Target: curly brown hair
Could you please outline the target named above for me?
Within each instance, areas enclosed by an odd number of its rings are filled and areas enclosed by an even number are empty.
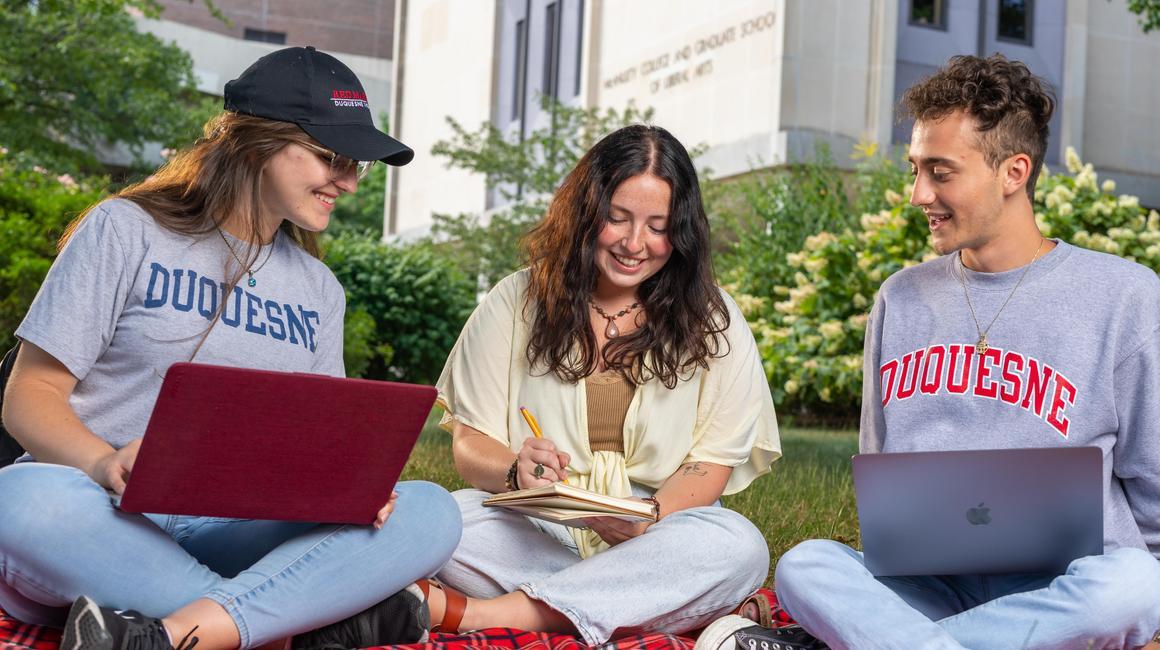
[[[1034,75],[1023,62],[1009,60],[999,53],[986,58],[962,55],[951,57],[947,66],[907,90],[900,99],[904,112],[918,121],[936,121],[959,109],[976,120],[979,137],[979,149],[992,169],[997,169],[1002,162],[1014,154],[1025,153],[1031,157],[1032,166],[1025,190],[1033,201],[1036,181],[1044,161],[1049,133],[1048,124],[1057,101],[1048,83]]]
[[[595,144],[580,160],[558,189],[542,222],[525,238],[524,247],[530,266],[528,311],[535,310],[526,355],[532,367],[555,373],[562,380],[575,383],[594,372],[601,358],[607,368],[619,370],[628,381],[639,384],[654,377],[670,389],[700,366],[707,367],[709,358],[726,355],[728,344],[723,335],[730,321],[725,302],[715,283],[710,251],[709,224],[703,208],[696,171],[685,147],[666,130],[653,126],[634,125],[616,131]],[[673,251],[664,267],[638,287],[638,296],[647,319],[641,328],[608,342],[600,351],[591,326],[588,301],[600,275],[595,262],[597,238],[609,217],[612,194],[623,181],[642,174],[654,175],[668,183],[671,190],[668,231]]]

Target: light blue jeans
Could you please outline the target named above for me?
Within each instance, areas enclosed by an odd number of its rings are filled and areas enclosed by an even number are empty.
[[[1148,552],[1130,547],[1072,561],[1064,575],[1038,574],[938,576],[875,578],[864,566],[862,554],[842,544],[827,540],[810,540],[795,547],[782,556],[776,568],[775,584],[780,603],[804,628],[834,648],[953,648],[990,649],[1041,648],[1062,649],[1133,648],[1145,645],[1160,626],[1160,563]]]
[[[460,538],[461,522],[457,506],[445,489],[428,482],[405,482],[397,485],[397,507],[381,531],[372,527],[125,513],[114,508],[107,493],[80,470],[66,466],[29,462],[0,469],[0,606],[17,618],[39,624],[61,624],[67,607],[78,595],[87,594],[102,606],[135,610],[160,618],[201,597],[221,604],[238,626],[242,647],[251,647],[346,618],[398,591],[416,579],[434,574],[449,559]]]
[[[701,627],[734,609],[768,577],[769,547],[758,529],[742,515],[721,506],[690,508],[665,517],[641,535],[582,561],[566,526],[526,517],[508,509],[482,507],[482,501],[491,494],[477,490],[460,490],[453,494],[463,513],[464,536],[457,551],[437,577],[472,597],[491,598],[519,589],[566,616],[589,645],[600,645],[615,636],[642,631],[659,631],[677,634]],[[634,489],[640,496],[649,492]]]

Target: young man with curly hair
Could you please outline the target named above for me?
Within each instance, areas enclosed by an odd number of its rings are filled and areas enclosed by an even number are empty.
[[[1148,268],[1111,255],[1082,249],[1042,236],[1033,214],[1034,185],[1044,160],[1054,99],[1047,87],[1020,62],[994,57],[955,56],[944,69],[906,91],[902,104],[915,119],[909,157],[915,181],[910,203],[923,209],[939,258],[898,272],[879,291],[866,332],[860,447],[863,453],[1094,446],[1102,450],[1104,478],[1104,554],[1073,560],[1062,575],[1047,574],[874,577],[865,567],[861,553],[831,540],[808,540],[783,555],[776,570],[776,589],[785,608],[810,632],[833,647],[1011,648],[1138,647],[1147,644],[1160,623],[1160,278]],[[893,381],[889,369],[907,355],[933,357],[955,358],[970,378],[962,392],[930,378],[940,374],[941,362],[921,368],[923,389],[897,395],[909,381]],[[1033,383],[1040,398],[1020,399]]]

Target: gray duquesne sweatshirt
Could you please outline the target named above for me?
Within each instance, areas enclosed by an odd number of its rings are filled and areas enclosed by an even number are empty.
[[[963,268],[955,253],[897,272],[882,285],[867,324],[860,443],[862,453],[1011,448],[1097,446],[1103,451],[1105,548],[1144,547],[1160,560],[1160,278],[1151,269],[1115,256],[1060,243],[1036,261],[988,332],[989,350],[981,357],[973,350],[978,334],[958,277]],[[992,274],[964,271],[980,326],[986,329],[1027,267]]]

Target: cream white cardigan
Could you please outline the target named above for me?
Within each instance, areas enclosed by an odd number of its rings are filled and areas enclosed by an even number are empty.
[[[508,276],[494,287],[467,322],[438,380],[438,404],[446,410],[440,425],[450,432],[457,420],[490,436],[516,451],[531,433],[517,410],[524,405],[537,417],[545,436],[570,455],[569,481],[584,488],[614,496],[630,496],[632,482],[657,490],[682,464],[699,461],[733,467],[724,493],[738,493],[769,468],[782,453],[771,394],[753,335],[733,299],[722,291],[729,311],[728,355],[710,360],[708,370],[698,368],[691,377],[669,390],[654,378],[638,387],[628,409],[624,426],[624,453],[594,452],[589,447],[585,383],[562,382],[555,374],[531,373],[525,353],[530,323],[523,317],[529,274],[525,269]],[[608,547],[589,529],[572,529],[583,558]]]

